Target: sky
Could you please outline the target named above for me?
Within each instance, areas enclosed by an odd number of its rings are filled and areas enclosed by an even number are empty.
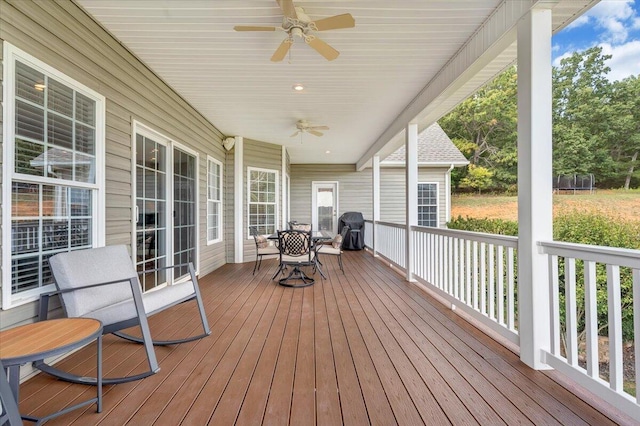
[[[581,51],[594,46],[602,46],[604,54],[613,55],[607,64],[612,69],[607,77],[612,81],[623,79],[632,75],[640,75],[640,0],[603,0],[578,18],[553,37],[552,43],[553,65],[558,66],[562,58],[569,56],[574,52]]]

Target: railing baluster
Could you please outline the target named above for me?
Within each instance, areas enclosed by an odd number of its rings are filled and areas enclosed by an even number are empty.
[[[558,263],[558,256],[551,255],[549,259],[550,268],[549,268],[551,292],[550,293],[550,312],[551,316],[550,320],[551,332],[551,353],[559,357],[561,353],[560,340],[560,320],[559,297],[559,286]]]
[[[465,286],[466,278],[466,264],[468,257],[465,250],[466,246],[466,240],[460,238],[459,245],[459,249],[460,263],[459,270],[460,268],[459,276],[460,284],[459,282],[460,290],[460,300],[467,304],[466,291],[466,284]]]
[[[488,245],[489,253],[488,258],[489,274],[488,281],[489,287],[488,292],[489,300],[488,313],[491,318],[496,319],[495,306],[495,260],[494,247],[493,243]]]
[[[478,287],[478,242],[474,240],[472,244],[473,246],[473,277],[472,275],[473,283],[473,290],[472,288],[473,296],[473,305],[474,309],[478,310],[479,306]]]
[[[640,311],[640,269],[632,269],[632,279],[633,283],[632,288],[633,295],[634,329],[634,337],[635,371],[636,399],[636,403],[640,405],[640,392],[638,392],[638,385],[640,385]]]
[[[507,322],[508,328],[512,330],[515,329],[515,317],[514,294],[514,290],[515,286],[514,279],[514,250],[510,246],[507,250],[507,265],[508,263],[507,272],[507,312],[508,318]]]
[[[496,257],[496,261],[498,265],[498,279],[496,283],[496,287],[498,288],[498,299],[496,303],[498,304],[498,323],[502,324],[506,324],[506,321],[504,319],[504,282],[505,284],[504,275],[504,249],[502,246],[498,246],[498,253]]]
[[[578,356],[577,337],[577,315],[576,284],[575,259],[565,257],[565,292],[566,312],[565,316],[566,330],[566,357],[569,364],[575,366],[577,365]]]
[[[487,315],[487,297],[486,293],[487,287],[486,278],[486,261],[487,263],[486,254],[486,245],[483,241],[480,244],[480,309],[483,314]]]
[[[620,267],[616,265],[607,264],[608,313],[609,345],[609,363],[610,387],[616,391],[623,391],[623,386],[622,324],[620,284]]]
[[[459,267],[460,263],[459,252],[459,239],[454,237],[452,240],[453,248],[453,263],[452,267],[453,279],[452,285],[453,287],[454,296],[457,300],[460,298],[459,279]]]
[[[466,253],[466,265],[465,263],[466,271],[465,289],[466,293],[466,304],[472,307],[471,288],[472,277],[471,266],[471,241],[467,240],[465,245]]]
[[[594,378],[599,376],[598,340],[597,303],[596,263],[591,261],[584,261],[584,268],[585,314],[586,353],[587,367],[587,374]]]

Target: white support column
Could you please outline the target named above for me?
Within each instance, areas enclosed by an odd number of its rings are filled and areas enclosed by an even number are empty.
[[[445,227],[448,222],[451,221],[451,173],[454,168],[453,163],[449,168],[446,173],[445,180],[445,192],[446,196],[445,217]],[[440,224],[437,225],[440,226]]]
[[[378,257],[377,250],[377,223],[380,219],[380,157],[377,155],[372,158],[372,187],[373,215],[373,233],[372,237],[373,245],[373,253],[374,257]]]
[[[417,156],[418,126],[416,123],[409,123],[406,128],[405,133],[406,133],[405,148],[406,158],[405,162],[406,170],[406,245],[405,249],[406,261],[406,281],[415,281],[413,277],[413,234],[410,227],[417,225],[417,193],[418,175]]]
[[[286,155],[287,153],[284,144],[281,148],[281,201],[282,199],[281,207],[281,229],[287,229],[287,212],[289,201],[289,195],[286,190],[286,178],[287,174],[286,161]]]
[[[236,136],[234,155],[234,242],[235,250],[234,263],[243,263],[244,243],[244,231],[245,227],[244,220],[244,190],[245,184],[244,177],[243,144],[243,137]]]
[[[552,241],[552,93],[551,42],[552,30],[551,21],[552,15],[551,10],[534,9],[519,21],[517,42],[518,88],[518,218],[519,228],[518,251],[518,299],[520,350],[521,360],[534,369],[550,368],[542,362],[541,350],[550,350],[550,295],[547,257],[538,251],[537,242],[541,240]]]

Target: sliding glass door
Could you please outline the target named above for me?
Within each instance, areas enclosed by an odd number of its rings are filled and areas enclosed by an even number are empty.
[[[141,274],[140,279],[145,291],[163,285],[188,273],[188,262],[196,263],[197,235],[196,231],[197,199],[197,159],[195,155],[177,147],[169,140],[146,129],[142,128],[136,131],[136,195],[135,258],[138,271],[160,268],[169,265],[184,265],[170,271],[162,270]]]

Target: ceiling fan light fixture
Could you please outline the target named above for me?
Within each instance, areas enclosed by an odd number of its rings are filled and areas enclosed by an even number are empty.
[[[305,88],[301,83],[297,83],[292,86],[292,88],[293,90],[299,92],[299,91],[303,91]]]

